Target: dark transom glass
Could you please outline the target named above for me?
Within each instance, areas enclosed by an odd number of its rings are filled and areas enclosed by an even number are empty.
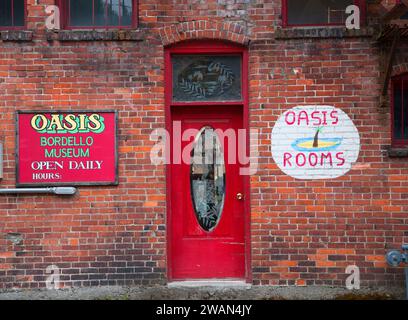
[[[242,101],[241,70],[241,56],[237,55],[225,55],[221,56],[213,55],[177,55],[172,57],[173,79],[173,101]]]

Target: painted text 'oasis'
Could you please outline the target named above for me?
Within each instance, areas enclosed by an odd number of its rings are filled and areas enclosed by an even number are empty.
[[[103,132],[105,128],[104,119],[101,115],[97,114],[93,114],[89,115],[85,114],[68,114],[64,115],[60,114],[51,114],[49,118],[43,114],[37,114],[32,117],[31,122],[31,127],[35,130],[40,133],[87,133],[91,132],[95,133],[99,133]]]

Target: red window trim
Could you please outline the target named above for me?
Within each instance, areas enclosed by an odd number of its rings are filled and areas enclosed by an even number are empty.
[[[24,0],[24,25],[22,26],[0,26],[0,30],[3,31],[4,31],[11,30],[9,31],[16,30],[23,30],[27,29],[27,15],[28,17],[27,8],[27,0]],[[12,4],[12,18],[14,21],[14,7]],[[15,0],[9,0],[13,2]]]
[[[282,26],[285,27],[300,27],[327,26],[341,26],[345,25],[343,23],[311,24],[289,24],[288,21],[288,10],[287,1],[289,0],[282,0]],[[366,12],[366,4],[365,0],[353,0],[355,5],[359,6],[360,10],[361,19],[360,20],[362,26],[365,22]]]
[[[403,85],[403,89],[408,90],[408,73],[406,73],[396,76],[391,79],[391,145],[394,147],[407,147],[408,145],[408,139],[403,138],[399,139],[396,139],[394,133],[395,133],[394,114],[395,110],[393,109],[395,108],[394,101],[394,97],[395,83],[398,81],[402,81]],[[402,137],[404,137],[404,111],[408,111],[408,107],[404,110],[404,107],[402,109]],[[404,99],[402,99],[402,105],[404,106]]]
[[[133,29],[138,27],[139,19],[139,14],[138,16],[139,8],[139,0],[132,0],[133,7],[132,18],[132,22],[130,26],[124,26],[120,25],[114,26],[72,26],[69,25],[69,9],[68,0],[57,0],[57,3],[60,9],[61,21],[60,19],[61,29],[70,30],[82,30],[113,29]]]

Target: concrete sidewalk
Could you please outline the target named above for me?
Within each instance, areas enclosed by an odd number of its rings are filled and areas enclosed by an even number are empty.
[[[13,289],[0,291],[0,300],[114,300],[196,300],[200,299],[207,300],[286,300],[294,299],[319,300],[345,299],[349,300],[370,299],[404,299],[405,295],[404,288],[365,288],[360,290],[350,291],[345,288],[324,287],[320,286],[300,287],[253,286],[242,287],[226,286],[198,287],[163,286],[151,287],[131,287],[108,286],[104,287],[77,288],[54,290],[40,289],[42,290],[15,290]]]

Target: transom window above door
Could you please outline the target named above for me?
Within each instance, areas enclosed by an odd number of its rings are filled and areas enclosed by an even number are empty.
[[[25,25],[25,19],[26,13],[25,4],[25,0],[0,0],[0,29],[22,29]]]
[[[242,71],[241,55],[235,55],[176,55],[172,56],[172,83],[173,101],[179,102],[200,101],[242,101],[242,79],[241,75]]]
[[[61,0],[61,3],[64,21],[64,27],[69,29],[70,28],[129,28],[137,26],[137,0]]]
[[[363,9],[364,1],[360,0],[282,0],[282,9],[283,26],[308,26],[331,25],[344,25],[347,18],[346,9],[349,5],[356,5]],[[361,10],[362,13],[365,10]]]

